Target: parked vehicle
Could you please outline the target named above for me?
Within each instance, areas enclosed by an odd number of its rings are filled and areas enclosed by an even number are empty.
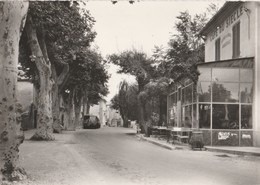
[[[93,115],[84,115],[83,120],[83,129],[96,129],[100,128],[100,122],[98,117]]]

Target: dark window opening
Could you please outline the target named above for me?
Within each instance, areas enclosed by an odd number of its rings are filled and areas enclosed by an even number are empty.
[[[220,60],[220,38],[216,40],[215,45],[215,60],[218,61]]]
[[[240,22],[238,22],[238,23],[234,25],[232,30],[233,36],[233,58],[238,58],[240,55]]]

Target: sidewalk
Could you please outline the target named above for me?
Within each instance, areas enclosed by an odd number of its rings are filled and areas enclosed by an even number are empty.
[[[135,135],[141,140],[144,140],[151,143],[167,149],[172,150],[177,150],[181,149],[188,150],[190,149],[188,145],[174,145],[170,143],[169,143],[165,140],[160,140],[156,138],[150,137],[145,137],[144,134],[139,134]]]
[[[205,150],[213,152],[230,153],[230,154],[243,155],[256,156],[260,156],[260,147],[243,147],[225,146],[204,146]],[[164,148],[171,150],[182,149],[187,150],[191,150],[190,146],[186,145],[175,145],[168,143],[164,140],[160,140],[156,138],[148,137],[144,137],[144,135],[142,134],[137,134],[137,137],[142,140],[149,142]]]

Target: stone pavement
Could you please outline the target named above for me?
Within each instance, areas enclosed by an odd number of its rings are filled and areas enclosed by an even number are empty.
[[[204,149],[208,151],[217,152],[227,153],[239,155],[259,156],[260,156],[260,147],[243,147],[225,146],[205,146]],[[142,134],[137,134],[137,136],[140,140],[144,140],[159,146],[170,150],[182,149],[187,150],[191,150],[190,146],[186,145],[174,145],[169,143],[168,144],[166,140],[160,140],[156,138],[150,137],[146,137]]]

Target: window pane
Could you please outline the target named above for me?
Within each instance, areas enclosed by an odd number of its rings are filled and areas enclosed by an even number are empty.
[[[185,106],[184,109],[184,121],[182,127],[189,128],[193,127],[192,126],[192,121],[191,123],[192,119],[192,105],[188,105],[190,106]]]
[[[252,82],[253,80],[253,70],[249,69],[241,69],[240,72],[240,81],[243,82]]]
[[[218,104],[213,105],[213,114],[212,112],[213,129],[239,129],[239,105],[220,104]]]
[[[199,102],[210,102],[211,100],[211,83],[209,82],[198,82],[198,90]]]
[[[215,81],[220,81],[237,82],[239,81],[239,69],[234,69],[218,68],[213,68],[212,71],[212,80]]]
[[[192,102],[192,85],[188,86],[187,87],[183,89],[183,93],[184,99],[183,100],[184,104],[188,104]]]
[[[216,102],[238,102],[239,86],[239,84],[237,83],[225,83],[217,82],[219,83],[214,82],[212,85],[212,90],[213,100],[211,101]]]
[[[241,128],[244,129],[252,129],[252,106],[250,105],[241,105]]]
[[[171,126],[175,126],[177,122],[176,123],[177,117],[177,107],[175,106],[173,106],[173,108],[169,110],[169,125]]]
[[[193,122],[192,127],[194,128],[198,128],[197,114],[196,109],[197,111],[197,104],[193,104]]]
[[[210,104],[199,104],[199,128],[210,128],[210,122],[211,108]]]
[[[199,81],[211,81],[211,68],[198,68],[199,73],[200,73],[199,77]]]
[[[252,103],[253,93],[253,87],[251,83],[241,83],[240,85],[240,89],[241,103]]]

